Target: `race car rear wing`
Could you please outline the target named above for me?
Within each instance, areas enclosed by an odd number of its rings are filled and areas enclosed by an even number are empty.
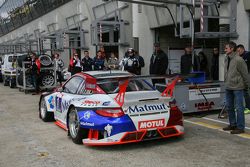
[[[115,98],[114,98],[117,103],[122,107],[124,103],[125,93],[130,80],[134,80],[151,79],[167,79],[172,82],[168,82],[165,89],[162,93],[162,96],[168,97],[172,97],[175,86],[177,82],[181,82],[183,80],[188,80],[188,82],[195,83],[203,83],[205,80],[205,73],[203,72],[195,72],[185,75],[174,74],[170,75],[139,75],[129,75],[109,76],[99,76],[95,78],[97,79],[91,78],[86,79],[86,89],[89,90],[96,90],[96,86],[99,81],[108,80],[118,80],[119,82],[119,91]]]

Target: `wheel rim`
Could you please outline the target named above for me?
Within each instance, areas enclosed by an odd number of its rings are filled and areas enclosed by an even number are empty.
[[[54,80],[53,76],[49,75],[45,75],[42,80],[42,84],[45,86],[52,86],[54,82]]]
[[[39,58],[41,63],[43,66],[47,66],[51,65],[52,61],[52,60],[49,56],[45,55],[41,55]]]
[[[44,97],[43,100],[41,102],[40,106],[40,110],[41,118],[45,118],[47,111]]]
[[[69,127],[70,133],[72,138],[76,138],[77,134],[79,130],[79,126],[80,126],[77,115],[75,110],[72,110],[69,115]]]

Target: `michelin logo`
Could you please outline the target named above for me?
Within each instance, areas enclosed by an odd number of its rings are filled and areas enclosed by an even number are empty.
[[[131,114],[132,113],[144,112],[149,111],[167,111],[167,106],[164,104],[155,104],[149,105],[145,104],[144,106],[138,106],[136,105],[132,107],[130,106],[127,111],[127,112]]]
[[[88,120],[90,117],[90,111],[88,111],[84,113],[84,119]]]

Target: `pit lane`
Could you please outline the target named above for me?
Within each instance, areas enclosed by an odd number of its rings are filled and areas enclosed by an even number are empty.
[[[81,145],[76,145],[67,137],[67,133],[58,127],[53,123],[45,123],[40,120],[38,116],[38,104],[39,96],[29,94],[25,94],[17,89],[11,89],[0,84],[0,167],[39,167],[43,166],[50,167],[67,167],[72,166],[76,167],[89,166],[171,166],[179,167],[188,166],[200,166],[198,167],[216,166],[220,167],[225,166],[229,167],[238,166],[249,166],[250,162],[249,156],[250,150],[249,130],[244,135],[232,135],[221,130],[227,123],[227,119],[223,120],[217,119],[218,113],[202,114],[189,115],[185,116],[185,134],[183,137],[160,140],[148,141],[132,144],[103,147],[88,147]],[[246,120],[247,128],[249,128],[250,115],[246,115]]]

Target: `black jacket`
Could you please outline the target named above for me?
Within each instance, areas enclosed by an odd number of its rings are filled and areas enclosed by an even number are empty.
[[[244,60],[246,62],[248,69],[248,73],[250,73],[250,52],[245,51],[242,55],[240,55]]]
[[[192,65],[192,55],[190,54],[184,54],[186,55],[182,55],[181,58],[181,74],[189,74],[192,70],[192,66],[193,68],[193,70],[196,71],[198,70],[198,61],[199,63],[197,56],[194,56],[194,65]]]
[[[152,54],[150,61],[150,74],[155,74],[162,75],[166,74],[166,71],[168,67],[168,56],[161,50],[157,53]]]
[[[214,80],[219,80],[219,55],[213,55],[212,60],[211,73],[213,81]]]
[[[134,74],[138,75],[139,61],[135,55],[131,56],[127,56],[129,57],[123,59],[122,62],[124,63],[122,63],[124,67],[124,70]]]
[[[93,59],[89,57],[88,60],[85,56],[82,60],[82,65],[83,71],[92,71],[93,61]]]

